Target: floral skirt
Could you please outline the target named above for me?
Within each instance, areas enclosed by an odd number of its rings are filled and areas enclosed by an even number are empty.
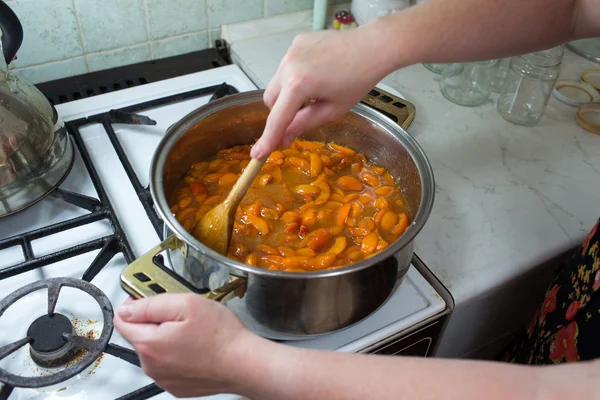
[[[599,249],[600,237],[599,220],[587,238],[569,262],[564,266],[548,289],[543,302],[536,312],[525,332],[517,338],[501,356],[504,361],[523,364],[533,364],[538,365],[600,358],[600,286],[600,253]]]

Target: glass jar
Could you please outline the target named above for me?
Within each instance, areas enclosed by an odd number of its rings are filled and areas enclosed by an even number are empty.
[[[437,73],[435,74],[440,74],[443,70],[445,66],[445,64],[423,64],[426,68],[432,72]]]
[[[504,119],[517,124],[528,126],[532,126],[538,123],[543,116],[554,86],[560,74],[562,58],[565,50],[561,46],[547,50],[515,57],[511,61],[510,68],[503,88],[498,99],[497,110]]]
[[[461,64],[449,64],[445,66],[441,74],[440,86],[440,90],[445,98],[457,104],[467,106],[476,106],[485,103],[491,94],[494,81],[497,72],[499,60],[490,60],[492,61],[477,62]]]
[[[501,92],[504,86],[508,72],[510,68],[510,64],[511,58],[505,58],[500,60],[496,77],[494,82],[493,89],[494,92],[499,93]]]

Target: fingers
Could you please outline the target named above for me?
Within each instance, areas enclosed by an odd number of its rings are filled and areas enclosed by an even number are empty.
[[[281,144],[284,146],[289,146],[295,137],[299,136],[309,130],[322,125],[338,117],[340,113],[338,111],[339,107],[328,101],[319,101],[304,108],[296,114],[293,120],[287,128],[285,133],[285,137]]]
[[[188,302],[187,297],[192,295],[170,294],[163,294],[161,295],[137,300],[133,301],[125,302],[118,308],[117,314],[123,321],[131,323],[149,323],[158,324],[169,321],[180,321],[184,319],[184,313],[187,308]]]
[[[283,88],[269,114],[263,134],[257,142],[252,148],[251,153],[251,157],[261,159],[269,155],[279,144],[286,130],[300,108],[304,104],[304,99],[291,89],[292,85]]]
[[[279,95],[281,90],[281,86],[279,76],[280,74],[279,69],[276,74],[270,81],[263,95],[263,100],[266,106],[270,109],[272,109]]]
[[[132,323],[127,322],[117,315],[113,320],[114,326],[125,339],[132,344],[136,342],[148,342],[156,339],[158,326],[154,324]]]
[[[281,146],[285,148],[289,147],[293,142],[295,138],[295,136],[291,135],[285,135],[281,142]]]

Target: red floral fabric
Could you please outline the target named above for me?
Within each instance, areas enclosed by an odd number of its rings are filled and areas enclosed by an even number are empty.
[[[575,321],[565,327],[561,328],[556,334],[550,345],[549,354],[550,360],[557,364],[563,360],[569,362],[577,361],[579,358],[577,346],[578,327]]]
[[[501,356],[504,361],[526,364],[546,364],[578,361],[600,358],[600,286],[600,241],[599,220],[568,264],[562,269],[548,289],[541,304],[527,328]]]

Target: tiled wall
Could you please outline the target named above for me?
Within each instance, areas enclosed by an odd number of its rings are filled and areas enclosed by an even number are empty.
[[[25,78],[36,83],[108,68],[200,50],[209,47],[220,34],[220,25],[265,17],[311,8],[313,0],[5,0],[18,16],[24,28],[24,42],[18,53],[18,59],[11,64]]]

